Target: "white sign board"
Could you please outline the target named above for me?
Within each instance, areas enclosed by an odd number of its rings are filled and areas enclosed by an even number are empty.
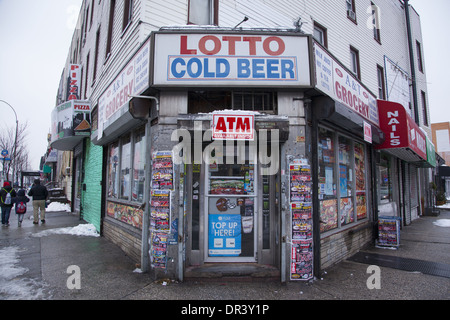
[[[288,87],[311,87],[309,43],[309,38],[304,36],[288,36],[228,34],[177,34],[155,33],[155,56],[153,85],[158,86],[244,86],[273,87],[277,86]]]
[[[410,94],[409,75],[403,70],[395,63],[391,60],[385,56],[385,68],[387,96],[387,100],[392,102],[396,102],[402,104],[406,110],[410,110]]]
[[[150,38],[133,57],[123,70],[118,75],[104,93],[99,99],[98,114],[98,138],[102,137],[105,122],[120,110],[126,106],[130,99],[129,95],[139,95],[149,87],[150,55]]]
[[[317,44],[314,44],[314,52],[316,69],[316,88],[323,92],[337,101],[343,104],[353,111],[360,115],[365,119],[379,127],[379,117],[376,97],[366,89],[354,75],[350,73],[335,59]]]

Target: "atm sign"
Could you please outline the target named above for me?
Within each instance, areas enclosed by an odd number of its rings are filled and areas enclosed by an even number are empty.
[[[213,140],[247,140],[254,141],[254,125],[255,121],[254,114],[239,113],[233,114],[217,113],[213,113],[213,120],[212,125],[213,137],[212,135]]]

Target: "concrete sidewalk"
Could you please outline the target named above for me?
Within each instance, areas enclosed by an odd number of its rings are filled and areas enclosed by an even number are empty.
[[[311,282],[291,282],[283,286],[278,281],[256,282],[188,282],[183,283],[154,281],[149,275],[133,272],[137,267],[118,247],[102,237],[78,236],[63,234],[54,234],[36,237],[37,232],[56,228],[76,226],[83,222],[74,214],[63,212],[47,213],[45,225],[33,226],[31,220],[25,219],[21,228],[17,227],[15,215],[10,218],[10,227],[0,229],[0,254],[18,255],[8,267],[23,271],[11,279],[0,279],[0,299],[110,300],[304,300],[355,299],[359,300],[398,299],[416,300],[421,299],[450,299],[450,278],[436,276],[384,267],[380,268],[381,289],[368,289],[367,282],[372,273],[367,273],[369,265],[346,260],[331,268],[323,271],[321,278]],[[450,228],[437,226],[433,223],[440,219],[450,219],[450,211],[442,211],[439,217],[421,217],[401,231],[401,244],[399,250],[368,248],[366,252],[437,262],[450,265]],[[78,266],[81,274],[80,283],[81,289],[68,289],[67,282],[73,274],[67,269],[71,266]]]

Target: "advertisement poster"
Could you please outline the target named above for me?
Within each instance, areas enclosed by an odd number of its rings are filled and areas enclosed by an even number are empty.
[[[143,210],[141,209],[116,203],[112,202],[107,202],[107,215],[111,217],[126,223],[132,226],[137,228],[142,229],[142,224]]]
[[[313,248],[312,225],[312,191],[311,168],[306,159],[296,159],[289,165],[290,185],[290,202],[292,225],[292,232],[290,272],[291,280],[308,280],[313,278]]]
[[[214,257],[228,257],[239,256],[241,253],[241,243],[242,239],[241,228],[241,214],[209,214],[209,241],[208,245],[209,251],[209,256]]]
[[[153,230],[170,233],[170,200],[171,196],[170,191],[166,190],[151,190],[151,205],[150,228]]]
[[[162,269],[166,268],[167,256],[167,251],[168,239],[169,235],[167,233],[153,232],[151,234],[151,253],[150,251],[151,266],[154,268],[162,268]]]
[[[400,228],[401,218],[397,217],[379,217],[378,224],[378,234],[377,245],[381,246],[394,247],[398,247],[400,244]]]
[[[165,190],[173,190],[173,156],[172,151],[160,151],[153,153],[152,159],[152,189]]]

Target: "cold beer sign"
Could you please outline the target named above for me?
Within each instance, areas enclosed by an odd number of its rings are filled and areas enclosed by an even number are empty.
[[[260,86],[280,86],[311,87],[309,51],[309,38],[304,36],[286,36],[255,34],[179,34],[155,33],[155,50],[154,85],[159,86]]]
[[[247,140],[254,141],[254,128],[255,118],[254,114],[246,113],[242,112],[236,113],[223,113],[219,112],[217,113],[213,113],[212,130],[212,136],[213,140]]]

